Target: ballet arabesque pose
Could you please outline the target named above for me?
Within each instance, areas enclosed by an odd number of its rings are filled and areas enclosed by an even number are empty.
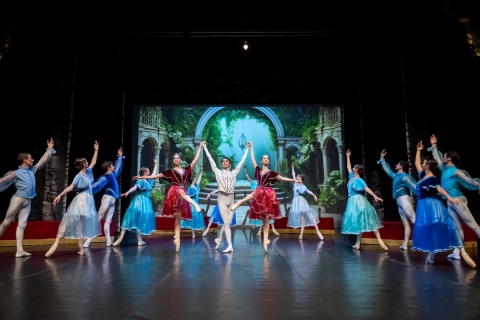
[[[408,162],[401,159],[395,167],[395,172],[392,171],[389,165],[385,160],[385,157],[387,153],[384,148],[380,155],[380,159],[377,163],[381,165],[386,174],[393,179],[393,197],[397,202],[399,214],[404,228],[404,242],[399,248],[403,250],[408,250],[408,242],[410,237],[411,231],[409,220],[413,223],[415,223],[415,212],[411,198],[408,193],[408,188],[415,196],[417,195],[416,186],[416,182],[412,176],[407,173],[409,166]]]
[[[94,180],[92,170],[97,160],[99,145],[95,140],[94,149],[94,153],[90,165],[85,158],[77,158],[74,163],[79,172],[75,177],[71,185],[64,189],[53,201],[54,206],[60,201],[61,197],[71,191],[77,191],[76,195],[68,207],[61,221],[55,241],[45,256],[49,257],[54,253],[57,248],[61,238],[77,239],[79,248],[78,255],[82,256],[84,254],[83,247],[83,238],[91,239],[101,234],[100,222],[98,220],[96,208],[91,186]]]
[[[224,232],[227,243],[227,248],[222,252],[226,253],[233,252],[233,247],[231,239],[231,229],[230,229],[234,215],[234,211],[229,210],[234,203],[234,197],[236,178],[246,159],[247,154],[250,148],[251,142],[247,143],[245,152],[243,156],[235,169],[231,171],[229,169],[231,165],[230,159],[226,157],[222,157],[221,162],[221,166],[222,170],[219,169],[209,152],[205,143],[203,143],[205,152],[215,175],[218,187],[218,194],[217,201],[220,214],[223,221],[222,229],[223,229],[215,240],[216,245],[215,249],[218,249],[222,241],[222,236]]]
[[[147,181],[143,177],[151,175],[149,169],[145,167],[142,167],[139,172],[140,176],[133,187],[120,196],[126,197],[133,192],[136,192],[127,209],[123,218],[121,226],[121,233],[119,237],[113,245],[115,246],[119,246],[124,237],[126,230],[136,232],[138,247],[146,244],[142,239],[142,235],[151,235],[152,232],[156,230],[156,225],[155,214],[150,196],[154,182],[154,180]],[[157,160],[155,157],[154,162],[154,167],[152,175],[156,175],[157,165]]]
[[[181,229],[190,229],[192,234],[192,238],[195,238],[195,230],[201,230],[205,229],[205,223],[203,214],[194,212],[193,206],[191,206],[192,216],[192,220],[181,220]],[[187,194],[194,202],[199,203],[198,199],[200,191],[200,185],[203,173],[203,168],[204,167],[200,166],[200,173],[198,177],[198,180],[192,177],[187,182],[191,185],[187,189]]]
[[[302,240],[303,236],[304,228],[310,226],[314,226],[316,230],[318,236],[322,241],[324,238],[318,228],[319,219],[318,216],[308,204],[307,200],[302,195],[309,194],[314,197],[315,202],[317,202],[317,198],[315,194],[309,190],[307,188],[303,183],[305,176],[304,174],[295,175],[294,164],[292,161],[292,177],[298,181],[294,183],[294,187],[293,189],[294,193],[290,211],[289,212],[287,226],[293,228],[300,228],[300,234],[298,239]]]
[[[378,229],[383,227],[374,208],[363,194],[365,192],[373,196],[375,201],[379,201],[383,202],[383,200],[374,194],[361,177],[363,176],[364,170],[364,166],[360,164],[355,165],[352,169],[350,157],[352,152],[348,149],[346,152],[347,162],[347,167],[349,174],[349,180],[347,184],[348,194],[348,198],[346,206],[346,210],[343,216],[341,233],[346,234],[357,234],[357,239],[355,245],[351,246],[355,249],[360,249],[361,241],[363,232],[373,232],[375,235],[379,244],[383,250],[388,251],[388,249],[381,238]]]
[[[437,192],[441,194],[453,205],[458,205],[461,203],[459,199],[453,198],[441,187],[438,180],[434,174],[438,169],[438,163],[434,160],[425,160],[421,163],[421,152],[423,149],[423,142],[417,143],[417,150],[415,163],[417,170],[420,174],[420,180],[417,184],[418,201],[416,212],[416,220],[412,237],[414,250],[429,252],[427,262],[433,265],[435,253],[443,251],[450,250],[453,248],[458,249],[461,256],[470,267],[474,268],[476,265],[464,249],[463,240],[454,220],[445,207],[442,202],[434,197]]]
[[[222,225],[222,228],[220,229],[220,233],[224,232],[223,224],[224,224],[223,220],[221,217],[219,209],[218,204],[217,204],[212,211],[212,212],[209,218],[209,222],[204,232],[203,232],[202,236],[206,236],[212,224],[214,223],[218,225]],[[234,212],[231,224],[230,226],[232,227],[236,225],[236,213]],[[209,193],[206,198],[210,199],[211,195],[220,191],[218,189]]]
[[[189,220],[193,219],[190,205],[192,205],[197,213],[201,212],[201,208],[188,195],[186,189],[186,185],[192,174],[192,167],[195,165],[199,158],[204,142],[202,141],[193,161],[186,168],[182,168],[182,157],[180,153],[175,153],[173,156],[173,160],[174,168],[165,171],[157,175],[143,176],[134,176],[132,180],[145,179],[147,180],[152,179],[161,178],[168,181],[172,184],[169,189],[164,203],[164,207],[162,216],[166,217],[175,218],[175,234],[174,243],[176,246],[176,252],[179,252],[180,246],[180,224],[182,219]]]
[[[19,166],[17,170],[8,172],[4,177],[0,179],[0,192],[5,190],[13,183],[17,190],[12,197],[4,219],[0,226],[0,239],[7,228],[18,213],[18,223],[16,231],[16,242],[17,248],[15,256],[18,258],[32,256],[27,252],[23,250],[23,243],[24,233],[30,213],[32,199],[36,196],[36,182],[35,175],[37,171],[45,167],[50,160],[53,154],[55,154],[53,137],[47,141],[47,150],[34,167],[34,160],[29,153],[22,153],[18,154],[17,159],[19,162]]]
[[[430,138],[431,148],[427,149],[432,152],[433,157],[437,162],[442,173],[441,181],[441,185],[450,197],[456,199],[460,202],[456,205],[448,201],[448,211],[454,220],[461,235],[462,239],[464,239],[464,234],[462,225],[462,221],[471,229],[474,231],[478,238],[480,238],[480,227],[474,218],[468,207],[468,203],[467,199],[460,190],[460,186],[468,190],[480,192],[480,179],[476,178],[471,178],[467,172],[456,167],[460,157],[456,151],[449,151],[442,155],[442,153],[438,151],[437,142],[437,137],[433,134]],[[454,249],[454,252],[447,257],[450,259],[460,259],[459,249]]]
[[[262,168],[258,167],[254,155],[253,143],[249,142],[251,149],[251,157],[252,163],[255,168],[255,177],[258,183],[258,187],[249,195],[243,199],[235,203],[229,210],[235,211],[242,203],[253,199],[250,207],[249,216],[250,219],[257,219],[263,221],[263,234],[264,236],[263,245],[265,253],[268,252],[267,248],[270,241],[268,238],[269,228],[268,219],[278,219],[282,218],[280,207],[275,191],[270,187],[278,180],[289,182],[296,182],[296,180],[283,177],[277,173],[269,169],[270,158],[267,154],[263,155],[261,160]]]

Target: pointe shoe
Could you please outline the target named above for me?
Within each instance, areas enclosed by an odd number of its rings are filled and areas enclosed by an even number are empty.
[[[87,239],[83,245],[83,248],[89,248],[90,242],[91,244],[92,239],[88,238],[90,239]]]
[[[202,237],[205,237],[208,233],[208,229],[206,230],[202,233]]]
[[[176,239],[173,241],[176,246],[176,251],[178,254],[180,247],[180,241]]]
[[[80,256],[83,256],[84,255],[84,251],[82,250],[81,250],[76,253]]]
[[[45,257],[49,257],[54,253],[57,248],[58,245],[53,244],[49,250],[45,255]]]
[[[146,242],[142,241],[137,243],[138,246],[142,246],[146,245]]]
[[[233,252],[233,248],[232,247],[228,247],[222,252],[225,253],[229,253]]]
[[[263,244],[265,253],[268,253],[268,249],[267,248],[268,244],[270,244],[270,240],[269,239],[265,239]]]
[[[428,264],[434,264],[434,255],[436,254],[429,253],[427,260]]]
[[[298,238],[299,240],[303,240],[303,236],[301,234]]]
[[[278,236],[280,235],[276,230],[272,230],[273,233]]]
[[[323,235],[321,233],[317,233],[318,236],[321,241],[325,240],[324,239]]]
[[[114,242],[113,245],[114,247],[118,247],[122,241],[124,239],[122,238],[118,238],[120,239],[116,239],[118,240]]]
[[[261,235],[261,232],[259,232],[255,235],[258,237],[262,236]]]
[[[452,254],[447,255],[447,257],[448,259],[461,260],[461,258],[459,254],[452,253]]]
[[[193,240],[196,236],[195,233],[192,233],[192,238]]]
[[[461,252],[461,254],[462,257],[465,261],[471,268],[475,268],[476,266],[475,262],[474,262],[468,254],[465,251]]]
[[[408,250],[408,247],[406,245],[402,245],[398,248],[401,250]]]
[[[385,245],[383,241],[380,243],[379,244],[384,251],[388,251],[388,247]]]
[[[214,240],[217,245],[213,248],[217,250],[218,250],[219,247],[221,243],[220,239],[217,238]]]
[[[16,253],[15,256],[17,258],[27,257],[31,256],[31,253],[30,253],[23,251],[19,253]]]
[[[360,244],[357,245],[358,244],[353,245],[352,248],[356,250],[360,250]]]
[[[106,245],[106,247],[110,247],[114,245],[113,244],[112,242],[107,242]]]

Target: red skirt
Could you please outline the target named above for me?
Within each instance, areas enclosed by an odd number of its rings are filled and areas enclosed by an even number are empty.
[[[192,220],[192,214],[190,204],[181,197],[186,193],[186,189],[183,187],[172,185],[169,190],[167,194],[166,198],[164,202],[164,207],[162,215],[164,217],[168,217],[173,218],[180,210],[181,219],[186,220]]]
[[[279,203],[277,199],[275,191],[269,187],[257,187],[253,192],[254,198],[250,207],[249,216],[250,219],[257,219],[262,220],[266,217],[269,219],[278,219],[282,218],[282,216]]]

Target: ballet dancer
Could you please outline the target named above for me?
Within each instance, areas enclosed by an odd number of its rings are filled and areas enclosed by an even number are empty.
[[[449,151],[442,155],[442,153],[438,151],[437,140],[437,136],[433,135],[430,138],[431,147],[427,150],[432,152],[433,157],[438,163],[442,173],[441,182],[441,186],[447,193],[451,197],[458,200],[460,204],[454,204],[448,201],[448,212],[453,218],[460,232],[462,239],[464,239],[464,234],[462,225],[462,221],[475,232],[478,238],[480,238],[480,227],[474,218],[468,207],[468,200],[462,193],[460,190],[460,185],[461,186],[468,190],[480,191],[480,179],[476,178],[471,178],[467,172],[456,167],[460,158],[456,151]],[[447,256],[450,259],[460,259],[460,254],[459,249],[454,249],[453,253]]]
[[[416,186],[418,195],[418,199],[416,213],[416,220],[412,236],[413,242],[413,249],[423,251],[429,252],[427,260],[429,264],[433,264],[435,253],[448,250],[455,248],[470,267],[474,268],[477,266],[465,251],[462,237],[453,217],[449,214],[442,202],[433,196],[438,192],[453,206],[457,206],[461,204],[461,199],[451,197],[447,191],[441,187],[437,179],[434,174],[438,169],[438,163],[434,160],[425,160],[421,163],[421,152],[423,149],[423,142],[418,142],[417,147],[416,158],[415,163],[420,179]]]
[[[144,177],[150,175],[149,168],[143,167],[139,170],[140,179],[136,180],[135,185],[120,196],[126,197],[133,192],[136,192],[127,209],[123,218],[121,226],[121,233],[116,242],[112,245],[119,246],[122,241],[127,230],[134,232],[136,232],[138,246],[142,246],[146,244],[142,239],[142,235],[151,235],[152,232],[156,230],[155,212],[153,210],[153,206],[150,195],[154,184],[154,180],[145,181]],[[157,168],[157,160],[155,157],[154,162],[154,168],[151,175],[155,175]]]
[[[318,228],[319,220],[318,216],[308,204],[307,200],[302,196],[308,193],[314,197],[314,201],[317,202],[317,198],[315,194],[309,190],[307,188],[303,183],[305,176],[304,174],[295,175],[294,163],[292,161],[292,176],[298,182],[295,182],[293,190],[294,194],[292,202],[290,211],[289,212],[287,226],[293,228],[300,228],[300,234],[298,239],[302,240],[303,238],[304,228],[310,226],[314,226],[316,230],[318,236],[322,241],[324,238]]]
[[[123,149],[119,148],[117,152],[117,159],[114,164],[110,161],[103,162],[101,166],[106,173],[97,179],[92,185],[92,193],[95,194],[105,189],[105,193],[102,197],[100,207],[98,213],[98,220],[101,221],[105,216],[104,228],[104,232],[106,239],[106,247],[112,246],[110,235],[110,226],[114,212],[116,200],[120,196],[118,184],[117,180],[121,173],[123,168]],[[83,245],[84,248],[88,248],[92,239],[88,238]]]
[[[182,229],[191,229],[192,238],[195,238],[195,230],[201,230],[205,229],[205,224],[204,217],[202,213],[193,213],[194,209],[192,205],[191,209],[192,211],[192,220],[182,220],[180,225]],[[203,173],[203,168],[204,167],[200,166],[200,173],[198,177],[198,180],[193,177],[187,180],[190,185],[187,189],[187,194],[194,202],[199,203],[198,199],[200,191],[200,185]]]
[[[204,144],[203,140],[196,154],[190,165],[185,168],[182,168],[182,157],[180,153],[174,153],[173,160],[174,168],[165,171],[159,174],[147,176],[134,176],[132,180],[145,179],[147,180],[152,179],[161,178],[168,181],[172,184],[168,191],[164,204],[162,216],[166,217],[175,218],[175,232],[174,243],[176,247],[176,252],[179,252],[180,248],[180,224],[182,219],[189,220],[193,219],[190,205],[192,205],[197,213],[201,212],[201,208],[188,195],[186,189],[186,185],[192,174],[192,168],[198,160]]]
[[[68,207],[61,221],[55,241],[45,256],[49,257],[54,253],[57,248],[61,238],[65,238],[76,239],[79,247],[78,255],[84,256],[83,243],[83,238],[92,238],[101,234],[101,228],[97,216],[96,208],[91,186],[94,180],[92,170],[97,160],[99,145],[95,140],[94,149],[94,153],[90,165],[85,158],[77,158],[74,163],[79,172],[75,177],[71,185],[64,189],[53,201],[54,206],[60,201],[61,197],[71,191],[77,191],[76,195]]]
[[[374,194],[361,177],[363,176],[364,170],[364,166],[360,164],[355,165],[352,169],[350,158],[352,152],[348,149],[346,152],[347,162],[347,167],[349,174],[349,180],[347,184],[348,194],[348,198],[344,215],[342,221],[342,227],[341,232],[344,234],[357,234],[357,242],[351,247],[355,249],[360,249],[361,241],[363,232],[373,232],[377,239],[378,243],[384,251],[388,251],[388,249],[381,238],[378,229],[383,227],[374,208],[363,194],[365,192],[371,195],[375,201],[383,202],[383,200]]]
[[[17,248],[15,256],[18,258],[32,256],[27,252],[23,250],[23,243],[24,233],[30,212],[32,199],[36,196],[36,184],[35,175],[37,171],[45,167],[50,160],[53,154],[55,154],[53,137],[47,141],[47,150],[37,164],[33,166],[34,160],[29,153],[21,153],[16,156],[19,162],[19,166],[17,170],[8,172],[0,181],[0,192],[5,190],[13,183],[17,190],[12,197],[4,219],[0,226],[0,238],[18,213],[18,223],[16,231],[16,240]]]
[[[251,151],[251,159],[252,163],[255,168],[255,177],[258,183],[258,187],[249,195],[236,203],[229,209],[232,211],[236,210],[242,203],[253,199],[250,207],[249,216],[250,219],[257,219],[263,221],[263,234],[264,236],[263,245],[265,253],[268,252],[267,248],[270,241],[268,238],[269,228],[268,219],[280,219],[282,216],[278,200],[275,191],[270,187],[278,180],[289,182],[295,182],[296,180],[283,177],[277,173],[269,169],[270,159],[268,155],[264,154],[261,159],[262,169],[257,166],[254,155],[253,143],[249,142]]]
[[[412,176],[407,173],[409,168],[408,162],[401,159],[395,167],[395,172],[392,171],[389,165],[385,160],[385,157],[387,153],[384,148],[380,154],[380,158],[377,163],[380,164],[385,173],[391,178],[393,179],[393,197],[397,202],[399,214],[404,228],[404,241],[400,248],[402,250],[408,250],[408,242],[410,237],[411,231],[409,220],[413,223],[415,223],[415,212],[411,198],[408,193],[407,188],[417,197],[416,182]]]
[[[218,168],[209,152],[205,142],[204,145],[204,149],[211,166],[212,170],[215,174],[218,187],[217,203],[221,217],[224,222],[222,226],[223,230],[215,240],[216,245],[215,249],[218,249],[221,244],[223,232],[224,233],[227,243],[227,248],[222,252],[226,253],[233,252],[233,247],[231,239],[231,226],[234,214],[234,211],[229,210],[235,201],[234,197],[236,178],[246,159],[247,154],[250,149],[251,143],[248,142],[243,156],[235,169],[231,171],[229,169],[231,165],[230,159],[226,157],[222,157],[221,162],[222,171]]]

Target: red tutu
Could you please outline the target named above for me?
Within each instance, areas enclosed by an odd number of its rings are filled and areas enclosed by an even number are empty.
[[[186,220],[192,220],[192,214],[190,204],[181,197],[186,193],[186,189],[180,186],[172,185],[169,190],[166,198],[164,202],[164,207],[163,211],[162,216],[167,217],[174,217],[177,213],[180,208],[181,219]]]
[[[253,192],[254,198],[250,207],[249,216],[250,219],[255,219],[262,220],[266,217],[269,219],[278,219],[282,218],[279,202],[278,202],[275,191],[269,187],[257,187]]]

